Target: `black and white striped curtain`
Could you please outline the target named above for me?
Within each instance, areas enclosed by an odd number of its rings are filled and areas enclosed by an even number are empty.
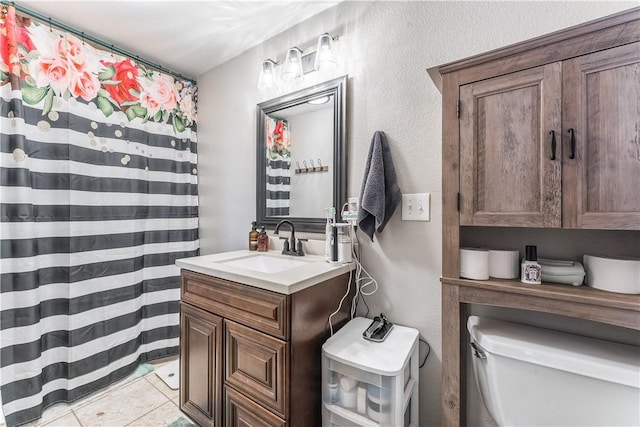
[[[290,170],[291,160],[277,159],[279,160],[268,160],[266,178],[267,178],[266,205],[266,216],[288,216],[290,204]]]
[[[267,115],[266,120],[267,150],[266,154],[267,158],[266,183],[266,216],[288,216],[290,204],[291,156],[290,137],[289,124],[287,120],[280,118]]]
[[[43,409],[53,404],[78,399],[130,374],[140,362],[179,353],[179,272],[174,260],[199,254],[195,106],[197,92],[195,85],[146,69],[132,60],[93,48],[67,33],[60,32],[18,16],[11,6],[2,18],[2,61],[0,65],[0,118],[1,140],[0,165],[0,251],[0,394],[3,412],[9,427],[41,417]]]

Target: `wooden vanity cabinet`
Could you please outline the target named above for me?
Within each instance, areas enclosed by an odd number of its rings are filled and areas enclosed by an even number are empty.
[[[528,286],[516,280],[492,279],[481,281],[460,278],[460,237],[476,226],[526,227],[640,230],[640,8],[636,7],[611,16],[428,70],[442,94],[443,126],[442,200],[443,206],[442,321],[442,422],[444,426],[467,426],[466,413],[467,367],[469,337],[465,326],[471,304],[511,308],[555,314],[640,330],[640,295],[623,295],[586,287],[576,287],[546,283]]]
[[[181,366],[180,409],[203,426],[319,426],[321,421],[321,346],[329,336],[328,316],[337,309],[341,298],[347,290],[348,273],[288,295],[281,294],[182,269],[181,294]],[[344,304],[340,312],[333,317],[334,330],[346,323],[349,311],[348,304]]]
[[[458,120],[448,124],[459,129],[460,180],[459,201],[460,225],[492,226],[615,229],[640,230],[640,193],[636,184],[640,181],[640,78],[640,42],[629,42],[636,34],[627,28],[621,39],[609,38],[602,32],[582,35],[585,47],[600,44],[600,50],[593,52],[544,50],[540,48],[530,56],[525,52],[490,61],[461,70],[458,77],[475,81],[459,81],[456,90],[442,95],[455,98]],[[519,64],[524,64],[523,69],[508,69]]]

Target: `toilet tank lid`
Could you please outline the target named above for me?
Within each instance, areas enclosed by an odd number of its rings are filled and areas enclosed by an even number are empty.
[[[475,316],[470,316],[467,325],[471,338],[488,353],[507,357],[526,362],[633,387],[640,388],[640,347],[618,343],[520,324]]]

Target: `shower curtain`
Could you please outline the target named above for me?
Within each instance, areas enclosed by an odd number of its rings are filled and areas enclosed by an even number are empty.
[[[0,106],[1,149],[0,154],[0,391],[6,423],[11,427],[40,417],[44,408],[58,402],[73,401],[130,374],[140,362],[179,353],[179,271],[174,264],[175,259],[199,255],[198,222],[196,132],[196,85],[149,69],[131,59],[94,48],[69,33],[59,31],[17,15],[12,7],[4,7],[1,21]]]
[[[266,187],[266,214],[268,217],[275,216],[288,216],[290,204],[290,187],[291,145],[289,128],[289,124],[287,120],[271,116],[266,116],[267,156]]]

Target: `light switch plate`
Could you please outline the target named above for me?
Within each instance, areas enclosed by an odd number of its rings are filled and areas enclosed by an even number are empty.
[[[416,194],[402,194],[402,221],[430,221],[430,193],[420,193]]]

